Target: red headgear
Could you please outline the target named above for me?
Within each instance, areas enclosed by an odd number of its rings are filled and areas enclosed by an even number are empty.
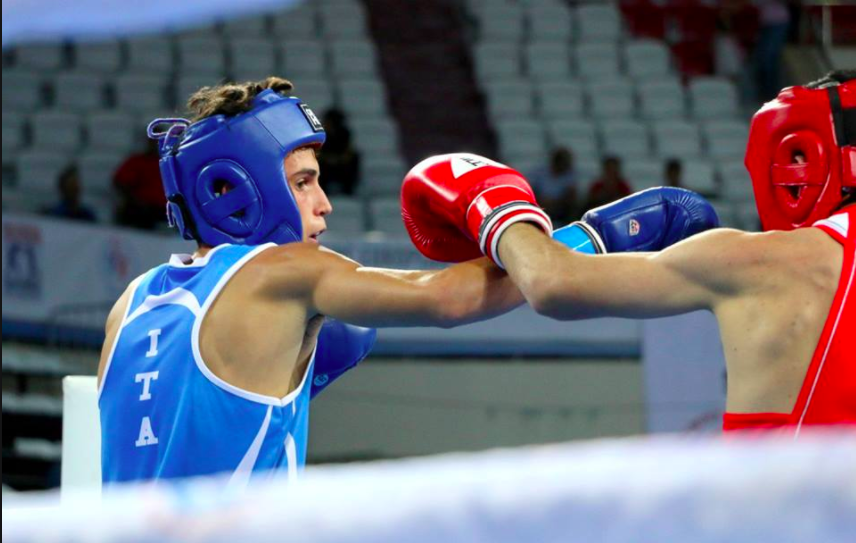
[[[842,199],[842,189],[856,188],[856,79],[839,84],[834,81],[816,88],[790,87],[781,91],[776,99],[766,104],[753,116],[745,159],[745,164],[752,179],[759,216],[765,230],[788,230],[810,225],[816,221],[830,216]],[[797,163],[794,157],[800,153],[805,159],[804,163]]]

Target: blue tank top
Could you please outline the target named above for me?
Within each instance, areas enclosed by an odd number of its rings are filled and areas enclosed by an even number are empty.
[[[273,470],[286,470],[292,478],[305,465],[311,380],[314,368],[314,351],[299,387],[284,398],[269,397],[240,389],[225,382],[210,371],[199,351],[199,333],[206,313],[228,281],[247,261],[274,244],[259,246],[222,245],[213,249],[203,258],[187,263],[177,254],[168,263],[152,269],[138,280],[105,368],[99,393],[102,440],[102,479],[105,484],[128,481],[184,477],[225,472],[232,472],[230,484],[241,488],[253,476]]]

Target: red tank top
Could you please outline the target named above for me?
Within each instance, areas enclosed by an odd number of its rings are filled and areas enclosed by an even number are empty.
[[[814,226],[820,228],[843,246],[844,252],[842,272],[836,294],[792,413],[762,413],[740,414],[726,413],[723,418],[724,431],[753,429],[792,428],[798,436],[803,425],[856,424],[856,206],[851,206],[844,211],[824,220],[818,221]]]

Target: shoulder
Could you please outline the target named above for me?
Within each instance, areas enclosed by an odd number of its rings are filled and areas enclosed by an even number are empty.
[[[819,255],[819,239],[828,237],[817,229],[803,229],[791,231],[748,232],[727,228],[717,228],[690,238],[699,248],[724,260],[726,265],[741,267],[757,265],[770,265],[790,263]]]
[[[283,289],[294,292],[309,289],[322,276],[328,271],[346,267],[353,268],[359,266],[356,262],[336,252],[313,243],[304,242],[274,246],[260,253],[246,264],[245,268],[250,271],[259,286],[272,288],[281,293]]]
[[[106,323],[106,329],[108,336],[111,330],[116,330],[121,324],[127,311],[128,306],[132,303],[135,291],[147,274],[142,274],[136,278],[131,282],[113,305],[108,315]]]

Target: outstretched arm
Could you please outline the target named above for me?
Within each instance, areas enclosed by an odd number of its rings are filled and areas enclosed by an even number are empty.
[[[508,229],[499,242],[499,253],[507,271],[536,311],[556,319],[569,320],[608,316],[635,318],[651,318],[672,315],[700,309],[713,309],[725,298],[738,295],[752,288],[759,288],[762,272],[777,250],[769,234],[751,234],[729,229],[717,229],[693,237],[658,253],[635,253],[592,256],[570,252],[529,224],[516,224]]]
[[[442,270],[428,271],[406,271],[365,267],[335,252],[308,244],[291,244],[267,251],[259,256],[268,260],[267,265],[259,268],[265,270],[265,285],[271,295],[284,298],[304,300],[310,313],[328,315],[349,323],[370,327],[427,326],[450,327],[490,318],[507,312],[526,301],[506,274],[484,258],[454,265]]]

